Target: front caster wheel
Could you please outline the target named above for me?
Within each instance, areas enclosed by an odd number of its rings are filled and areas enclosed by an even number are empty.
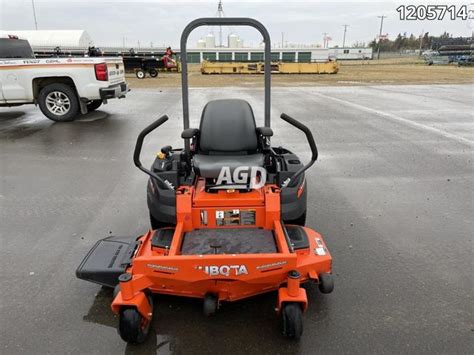
[[[124,308],[120,311],[119,320],[119,327],[118,331],[121,338],[128,343],[133,344],[137,344],[142,343],[145,341],[150,329],[151,321],[148,320],[141,315],[136,308]],[[151,307],[153,313],[153,301],[151,297],[148,297]]]
[[[286,304],[285,303],[281,312],[281,318],[282,332],[285,337],[289,339],[298,340],[301,336],[303,332],[303,326],[302,309],[299,303],[291,302]]]
[[[334,281],[332,275],[327,273],[323,273],[319,275],[319,284],[318,286],[321,293],[327,294],[332,292],[334,288]]]

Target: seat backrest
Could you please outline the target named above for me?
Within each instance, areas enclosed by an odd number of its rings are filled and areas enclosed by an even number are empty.
[[[199,145],[198,150],[200,153],[213,155],[214,154],[245,154],[257,152],[258,142],[254,115],[250,105],[246,100],[232,99],[221,99],[208,102],[204,108],[201,116]]]

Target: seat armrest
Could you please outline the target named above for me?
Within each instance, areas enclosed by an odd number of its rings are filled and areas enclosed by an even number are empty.
[[[182,131],[181,137],[184,139],[189,139],[194,137],[198,135],[199,133],[199,129],[193,128],[189,128]]]
[[[269,137],[273,136],[273,130],[269,127],[257,127],[256,130],[258,134],[263,136],[265,137]]]

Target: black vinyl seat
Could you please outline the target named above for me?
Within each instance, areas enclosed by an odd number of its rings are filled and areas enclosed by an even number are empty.
[[[247,101],[235,99],[222,99],[210,101],[204,108],[201,116],[199,142],[197,147],[197,151],[193,158],[193,165],[197,174],[205,178],[216,178],[218,177],[222,167],[229,167],[232,173],[238,167],[244,166],[251,167],[263,167],[264,163],[264,155],[258,151],[258,139],[254,115],[251,106]]]

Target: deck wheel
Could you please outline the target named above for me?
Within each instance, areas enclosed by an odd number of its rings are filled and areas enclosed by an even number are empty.
[[[302,309],[300,304],[295,302],[284,303],[281,313],[281,320],[282,332],[285,337],[289,339],[298,340],[301,336],[303,332],[303,326]]]
[[[206,294],[203,301],[203,312],[205,316],[210,316],[215,314],[217,310],[218,304],[218,300],[216,296],[212,294]]]
[[[124,307],[120,310],[119,319],[119,326],[118,331],[121,338],[128,343],[133,344],[137,344],[142,343],[145,341],[150,329],[151,325],[151,320],[147,319],[140,314],[136,308],[132,307]],[[148,300],[150,304],[153,314],[153,300],[151,296],[148,296]]]
[[[334,281],[332,275],[328,273],[323,273],[319,275],[319,284],[318,286],[321,293],[327,294],[332,292],[334,288]]]

